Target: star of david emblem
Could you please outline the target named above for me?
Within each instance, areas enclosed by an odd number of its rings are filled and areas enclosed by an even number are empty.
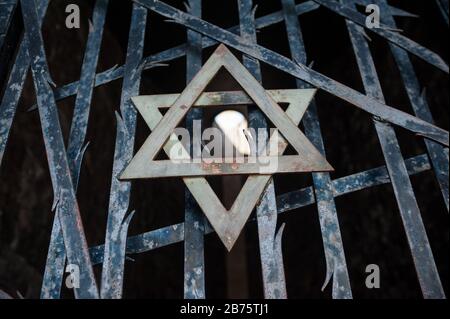
[[[266,91],[241,63],[224,45],[220,45],[198,73],[181,94],[142,96],[132,98],[133,102],[152,132],[121,175],[120,179],[127,180],[146,178],[181,177],[227,249],[231,250],[248,218],[262,195],[272,175],[278,173],[332,171],[332,167],[301,131],[298,126],[316,91],[315,89]],[[185,148],[183,154],[186,160],[181,163],[172,161],[170,151],[173,147],[184,148],[174,131],[192,107],[212,107],[219,104],[224,106],[224,101],[232,101],[233,105],[256,104],[281,133],[270,136],[267,145],[269,150],[268,158],[276,160],[277,165],[268,170],[261,166],[261,161],[253,163],[246,162],[237,164],[222,161],[213,165],[194,162]],[[213,175],[233,175],[236,174],[250,174],[230,210],[224,207],[204,176]],[[203,92],[208,84],[223,66],[242,87],[243,91],[235,92]],[[289,155],[281,156],[289,144],[297,151],[298,155]],[[154,160],[162,148],[169,157],[169,160]],[[285,112],[278,103],[289,103]],[[168,109],[164,116],[159,109]]]

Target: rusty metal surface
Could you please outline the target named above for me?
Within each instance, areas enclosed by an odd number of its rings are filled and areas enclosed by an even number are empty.
[[[75,193],[70,174],[69,164],[67,158],[56,106],[50,84],[52,83],[46,59],[39,21],[34,0],[21,0],[21,4],[28,45],[28,49],[31,65],[45,145],[53,188],[54,198],[53,206],[56,218],[60,220],[67,256],[68,262],[79,267],[79,287],[74,287],[74,293],[76,298],[98,298],[98,291],[93,272]]]
[[[245,222],[258,201],[266,185],[270,179],[269,175],[263,176],[250,176],[244,185],[239,195],[236,199],[230,210],[225,209],[205,178],[204,177],[192,178],[185,178],[184,182],[199,204],[203,211],[215,228],[227,248],[231,249]],[[293,94],[293,89],[286,92],[276,90],[267,92],[278,102],[286,102],[290,103],[286,113],[293,121],[298,125],[316,90],[296,90],[297,94]],[[158,111],[158,107],[167,108],[172,106],[173,95],[168,95],[164,96],[155,96],[153,103],[151,100],[153,96],[132,98],[134,102],[150,129],[154,130],[163,118],[162,114]],[[206,98],[212,96],[219,97],[225,97],[226,102],[232,100],[226,96],[234,95],[234,93],[220,94],[216,92],[205,93],[197,99],[198,103],[204,103],[210,99]],[[164,151],[170,156],[170,148],[176,145],[181,148],[183,147],[179,141],[175,138],[170,138],[164,147]],[[236,96],[242,96],[242,100],[235,100],[236,104],[247,104],[251,97],[240,94],[236,94]],[[287,142],[280,138],[279,149],[279,155],[283,152],[287,146]],[[186,158],[189,158],[189,153],[185,152]],[[220,104],[220,101],[212,100]],[[175,137],[173,133],[171,137]]]
[[[413,132],[439,142],[447,146],[449,145],[449,136],[448,132],[427,122],[379,102],[375,99],[366,96],[354,90],[315,71],[303,64],[297,61],[293,61],[275,52],[256,44],[248,44],[245,39],[227,31],[208,22],[185,13],[160,1],[154,0],[137,0],[135,1],[167,18],[188,28],[192,29],[242,52],[296,77],[336,96],[356,106],[369,113],[393,124],[400,126]]]
[[[257,174],[264,175],[281,172],[331,171],[332,167],[303,134],[290,120],[279,105],[275,103],[262,87],[228,49],[224,45],[220,45],[178,98],[155,128],[120,176],[124,180],[144,178],[170,177],[177,176],[194,176],[246,174]],[[198,163],[192,161],[188,162],[176,163],[172,160],[154,160],[155,157],[178,124],[179,124],[212,79],[222,67],[226,68],[261,110],[272,122],[279,131],[299,154],[279,157],[274,154],[270,154],[258,157],[259,160],[254,163],[247,160],[242,163],[232,160],[212,159],[211,165],[202,160]],[[267,166],[267,162],[276,164]]]
[[[220,158],[214,158],[207,162],[199,162],[177,163],[177,159],[171,160],[164,160],[150,161],[141,165],[136,162],[131,162],[129,167],[119,179],[124,180],[146,179],[155,178],[180,177],[224,176],[225,175],[249,175],[260,176],[277,174],[313,172],[326,172],[333,171],[332,167],[325,163],[316,163],[312,161],[307,162],[305,157],[294,155],[286,155],[284,156],[259,156],[256,162],[252,160],[244,158],[242,162],[238,159],[230,157]],[[267,166],[267,163],[276,163],[276,165]],[[140,160],[145,156],[137,158]],[[147,149],[140,149],[144,152]]]

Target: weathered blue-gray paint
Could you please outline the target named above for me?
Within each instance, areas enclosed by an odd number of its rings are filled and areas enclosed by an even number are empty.
[[[273,178],[268,183],[256,208],[260,254],[263,279],[264,295],[265,299],[287,299],[287,294],[283,264],[281,242],[283,228],[280,229],[280,241],[275,241],[277,224],[277,212],[275,190]],[[253,43],[257,44],[257,39],[255,23],[255,16],[256,6],[254,9],[252,0],[238,0],[238,7],[240,23],[240,34],[249,44]],[[268,129],[268,125],[264,115],[257,107],[250,106],[248,110],[249,126],[257,131],[261,129]],[[244,65],[259,82],[262,82],[262,76],[259,61],[250,56],[244,55],[243,60]],[[258,138],[254,136],[254,141]]]
[[[127,240],[127,254],[139,254],[180,242],[184,240],[184,223],[180,223],[130,237]],[[334,197],[344,196],[361,190],[390,183],[390,178],[386,167],[382,166],[366,171],[337,179],[332,181],[333,185]],[[278,214],[284,213],[314,204],[315,203],[314,188],[311,186],[298,190],[283,194],[277,197],[277,206]],[[428,171],[432,168],[426,153],[409,159],[405,162],[409,175],[414,175]],[[90,251],[93,264],[99,264],[103,262],[104,245],[91,247]],[[204,233],[209,234],[215,231],[211,228],[207,228]]]
[[[4,153],[9,135],[11,126],[16,112],[18,102],[21,95],[26,76],[30,65],[30,59],[28,53],[28,42],[24,37],[19,48],[14,65],[10,73],[0,105],[0,165],[1,165]],[[49,0],[43,0],[38,2],[37,9],[39,20],[39,25],[41,26],[48,6]]]
[[[14,30],[15,18],[15,12],[19,9],[17,8],[18,0],[2,0],[0,3],[0,81],[3,82],[5,77],[8,70],[9,60],[13,55],[11,51],[15,50],[14,42],[16,42],[15,36],[8,40],[8,35],[11,37],[14,33],[18,33]],[[2,86],[0,86],[0,93],[2,90]],[[1,83],[2,85],[5,83]]]
[[[403,17],[413,17],[417,18],[419,16],[417,15],[404,10],[390,5],[389,8],[390,13],[396,16]],[[356,3],[363,6],[367,6],[371,4],[373,4],[373,0],[356,0],[355,3]]]
[[[89,33],[83,62],[81,71],[80,82],[74,110],[68,144],[67,155],[71,176],[75,191],[77,190],[79,177],[84,153],[86,149],[85,140],[87,131],[91,101],[98,59],[101,45],[104,26],[109,0],[97,0],[94,9],[92,18],[93,24]],[[66,256],[65,252],[63,236],[58,218],[55,218],[53,225],[49,247],[41,292],[41,299],[54,299],[60,297],[60,293]]]
[[[355,90],[327,77],[299,62],[295,62],[277,53],[259,45],[247,43],[245,39],[203,20],[183,12],[160,1],[154,0],[134,0],[137,2],[167,18],[186,27],[194,30],[223,43],[242,52],[266,63],[330,93],[354,105],[371,114],[391,123],[395,124],[439,142],[447,146],[449,145],[449,133],[446,131],[418,118],[388,106],[374,99],[360,93]]]
[[[68,262],[79,267],[79,287],[74,287],[74,293],[76,298],[98,298],[98,291],[93,271],[80,214],[72,181],[70,175],[70,171],[58,116],[57,108],[50,85],[51,81],[37,12],[34,0],[21,0],[21,5],[28,44],[28,49],[39,111],[42,129],[53,188],[55,216],[60,221],[67,255]]]
[[[182,57],[186,55],[187,44],[182,44],[182,45],[171,48],[149,56],[144,59],[144,70],[152,68],[156,66],[160,63],[168,62]],[[119,66],[100,73],[96,77],[95,86],[99,86],[123,77],[124,71],[124,66]],[[282,12],[278,11],[256,19],[255,24],[257,29],[262,29],[283,21]],[[78,81],[65,85],[55,90],[55,96],[56,100],[60,100],[76,94],[79,83]],[[312,1],[307,1],[296,6],[296,11],[297,15],[301,15],[313,11],[320,6]],[[205,49],[217,44],[217,41],[211,38],[203,37],[202,42],[202,47]],[[227,30],[234,33],[239,33],[239,26],[235,26]],[[35,107],[30,108],[34,109]]]
[[[352,298],[352,294],[343,245],[335,202],[334,201],[331,178],[329,173],[313,173],[313,179],[323,243],[326,261],[326,276],[323,290],[331,278],[333,279],[332,284],[332,297],[336,299],[348,299]],[[307,65],[307,57],[300,25],[297,16],[293,14],[295,2],[292,0],[282,0],[283,10],[285,17],[286,28],[290,47],[291,55],[294,60]],[[325,156],[325,147],[323,141],[316,105],[314,100],[305,113],[302,121],[304,126],[306,136],[321,153]],[[297,79],[297,88],[310,88],[309,84]]]
[[[415,42],[400,34],[398,30],[392,29],[385,25],[380,25],[380,28],[366,28],[393,43],[403,48],[432,65],[449,74],[449,67],[445,61],[437,54],[421,46]],[[313,0],[316,2],[331,10],[347,19],[356,23],[363,27],[366,27],[366,17],[362,14],[355,10],[354,10],[352,6],[345,5],[336,1],[324,0]],[[390,8],[386,8],[388,13]]]
[[[199,206],[187,188],[185,190],[185,211],[184,234],[184,299],[205,299],[205,274],[204,251],[204,228],[205,218]],[[202,35],[192,30],[187,30],[186,67],[186,79],[188,84],[202,67]],[[192,134],[193,124],[193,120],[202,120],[203,112],[200,108],[193,108],[188,113],[186,119],[186,127]],[[187,3],[187,9],[189,13],[195,16],[201,17],[202,11],[202,5],[201,0],[189,0]],[[191,145],[191,154],[193,154],[193,145]]]
[[[122,294],[125,260],[125,251],[128,225],[134,213],[129,214],[129,206],[131,186],[131,182],[119,181],[119,176],[133,157],[137,113],[131,101],[131,97],[139,95],[140,84],[143,67],[142,61],[147,20],[147,10],[138,4],[133,4],[132,15],[124,74],[120,107],[120,114],[116,112],[117,124],[117,130],[111,185],[105,244],[105,262],[102,269],[101,298],[112,299],[121,298]]]
[[[396,136],[394,129],[390,124],[374,119],[374,123],[388,170],[390,176],[391,182],[401,215],[417,273],[424,297],[435,299],[445,297],[426,232],[422,220],[419,209]],[[363,32],[363,28],[357,25],[351,21],[347,20],[346,22],[365,90],[368,95],[384,102],[384,98],[381,86],[369,46]],[[354,5],[353,0],[341,0],[342,3],[349,6]]]
[[[422,90],[408,54],[405,50],[390,42],[390,48],[401,76],[408,96],[414,112],[416,116],[430,123],[434,122],[426,97],[425,89]],[[435,175],[440,186],[441,192],[448,211],[449,209],[449,158],[445,151],[445,147],[428,139],[424,139],[425,144],[429,155],[432,162]],[[386,0],[377,1],[382,11],[387,12],[381,16],[382,21],[387,25],[395,28],[396,24],[392,14],[389,12]]]

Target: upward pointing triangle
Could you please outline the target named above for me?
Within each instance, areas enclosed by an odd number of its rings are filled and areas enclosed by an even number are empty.
[[[306,103],[295,103],[295,101],[277,101],[281,102],[292,102],[285,113],[272,97],[224,45],[220,45],[182,94],[176,96],[174,102],[164,116],[159,112],[158,107],[165,106],[156,104],[158,97],[135,97],[133,101],[151,129],[152,133],[121,175],[121,179],[151,178],[169,176],[181,176],[187,186],[228,250],[233,246],[251,212],[258,201],[271,177],[266,173],[262,175],[250,175],[230,210],[225,209],[204,177],[185,177],[189,176],[199,176],[214,175],[214,172],[199,169],[199,165],[194,163],[182,164],[177,164],[170,161],[154,161],[155,157],[162,148],[169,154],[170,147],[177,143],[176,139],[169,138],[178,124],[182,121],[190,108],[207,98],[208,93],[202,94],[206,87],[221,67],[225,67],[242,87],[247,95],[246,103],[250,98],[259,107],[285,137],[287,141],[280,136],[281,142],[278,146],[278,155],[283,153],[289,141],[299,155],[279,157],[280,161],[288,163],[286,172],[331,171],[332,167],[297,127],[306,109],[314,94],[315,90],[295,90],[311,97]],[[225,165],[221,169],[233,175],[233,170],[227,170]],[[255,168],[249,165],[247,170],[254,172]],[[274,173],[280,172],[276,169]]]

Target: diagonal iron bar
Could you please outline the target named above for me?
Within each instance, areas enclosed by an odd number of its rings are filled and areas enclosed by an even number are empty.
[[[67,153],[70,171],[75,191],[77,190],[81,166],[86,146],[84,146],[86,136],[89,117],[90,107],[98,59],[109,0],[97,0],[93,12],[93,25],[89,32],[80,79],[80,84],[76,100],[69,138]],[[60,297],[60,293],[66,256],[63,237],[59,220],[55,218],[53,225],[41,292],[41,299],[56,299]]]
[[[333,277],[332,292],[333,299],[348,299],[352,298],[352,294],[343,245],[338,219],[336,206],[334,201],[332,185],[330,173],[314,173],[313,176],[314,189],[316,197],[320,224],[326,261],[326,277],[322,290]],[[290,48],[292,58],[306,65],[307,61],[306,51],[304,46],[301,28],[297,17],[293,14],[293,10],[295,3],[293,0],[282,0],[283,9]],[[325,148],[322,137],[316,105],[313,101],[305,114],[303,121],[306,135],[323,154],[325,154]],[[311,87],[306,83],[297,79],[297,88],[306,88]]]
[[[412,64],[407,52],[394,44],[390,44],[390,48],[399,70],[408,96],[414,112],[416,116],[430,123],[434,122],[425,94],[425,90],[421,95],[420,85]],[[433,164],[433,168],[438,182],[448,211],[449,209],[449,160],[448,153],[446,156],[445,148],[441,145],[425,138],[424,140],[427,150]],[[391,13],[382,15],[382,19],[389,27],[396,27],[395,21]],[[386,1],[377,1],[383,12],[389,12]]]
[[[112,299],[120,298],[122,294],[125,260],[125,249],[128,227],[132,217],[133,213],[126,216],[129,206],[131,183],[119,181],[118,177],[133,156],[136,125],[136,111],[131,102],[131,97],[139,95],[141,75],[143,67],[142,63],[147,17],[147,10],[138,4],[133,4],[132,14],[123,83],[120,110],[121,115],[117,114],[117,130],[115,150],[111,184],[109,208],[105,244],[105,258],[107,262],[103,264],[102,274],[101,293],[102,298]]]
[[[447,24],[448,26],[449,24],[449,0],[436,0],[437,6],[438,6],[440,11],[441,11],[442,16]],[[392,11],[391,9],[391,13],[392,15]]]
[[[34,82],[45,145],[53,188],[55,213],[60,222],[67,253],[68,262],[79,268],[79,287],[74,287],[75,298],[98,298],[98,292],[88,250],[75,193],[69,171],[69,164],[67,158],[56,105],[50,85],[50,78],[39,21],[34,0],[21,0],[22,11],[28,44],[28,50],[30,58]]]
[[[188,44],[183,44],[160,52],[149,56],[144,59],[144,70],[147,70],[156,66],[161,62],[168,62],[182,57],[186,55]],[[105,84],[123,77],[124,73],[124,66],[119,66],[97,74],[96,77],[95,86],[99,86]],[[283,21],[282,11],[278,11],[256,19],[255,24],[257,29],[262,29],[280,22]],[[55,98],[57,101],[76,94],[79,83],[80,82],[76,81],[65,85],[55,90]],[[301,15],[313,11],[319,7],[319,5],[312,1],[307,1],[296,6],[296,11],[297,15]],[[202,48],[208,48],[218,43],[214,39],[203,37],[202,42]],[[239,26],[235,26],[226,30],[235,33],[239,33]],[[36,107],[32,107],[30,110],[34,109]]]
[[[387,123],[374,119],[375,126],[391,180],[392,185],[399,208],[416,269],[423,294],[425,298],[445,298],[443,290],[423,223],[420,212],[402,155],[398,141],[393,127]],[[384,97],[369,47],[368,43],[363,34],[364,30],[362,28],[351,21],[347,20],[347,26],[362,78],[363,84],[368,95],[378,99],[384,103]],[[354,5],[353,0],[340,0],[347,5]]]
[[[4,85],[9,71],[9,67],[15,56],[15,51],[20,41],[21,35],[21,31],[19,12],[18,0],[2,0],[0,3],[0,84],[0,93],[4,90]]]
[[[205,275],[204,252],[204,225],[205,221],[204,216],[201,210],[190,191],[186,187],[185,192],[185,200],[184,253],[184,299],[204,299],[206,295],[205,292]],[[194,31],[187,29],[187,35],[186,68],[186,79],[188,84],[192,80],[197,72],[201,69],[202,63],[202,35]],[[188,113],[186,119],[186,126],[192,135],[193,121],[202,119],[203,113],[201,109],[195,108]],[[190,14],[200,17],[202,13],[201,6],[201,0],[189,0],[187,8]],[[193,145],[191,145],[191,155],[193,151]]]
[[[449,137],[448,132],[422,120],[388,106],[372,98],[366,96],[354,90],[315,71],[300,63],[296,63],[281,55],[257,44],[248,44],[245,39],[212,24],[176,9],[162,2],[155,0],[133,0],[143,5],[149,9],[171,19],[176,22],[225,44],[290,74],[330,93],[382,119],[405,128],[416,133],[427,137],[448,146],[449,142]]]
[[[261,264],[262,268],[264,295],[265,299],[286,299],[287,295],[283,263],[281,243],[281,238],[283,231],[283,226],[280,230],[279,235],[280,240],[279,245],[276,239],[277,214],[275,190],[273,179],[271,177],[256,209]],[[256,29],[254,19],[255,9],[252,8],[253,0],[238,0],[241,36],[246,39],[248,43],[257,43]],[[264,115],[258,108],[250,107],[248,112],[249,120],[249,127],[256,130],[263,129],[267,130],[268,126]],[[243,60],[244,65],[259,82],[262,82],[262,78],[259,61],[248,56],[244,55]]]
[[[415,42],[402,35],[396,31],[391,30],[389,27],[382,25],[378,28],[367,28],[371,31],[403,48],[432,65],[449,74],[449,67],[441,57],[435,53],[421,46]],[[332,0],[314,0],[314,1],[340,15],[347,19],[356,23],[363,27],[366,27],[366,17],[351,7]]]
[[[193,195],[206,216],[218,227],[218,235],[222,238],[228,249],[244,225],[248,217],[260,198],[271,176],[249,176],[246,181],[239,195],[230,209],[224,208],[217,196],[204,177],[196,178],[183,178],[185,184]],[[278,103],[289,103],[285,113],[297,127],[316,90],[272,90],[266,92]],[[181,94],[170,94],[168,95],[140,96],[132,99],[145,121],[152,131],[156,128],[164,116],[159,112],[158,107],[165,108],[173,107],[173,103],[179,98]],[[213,92],[204,93],[196,100],[195,105],[201,107],[224,105],[247,105],[255,102],[243,91]],[[164,150],[169,157],[173,157],[171,150],[175,148],[185,150],[178,154],[184,159],[190,159],[191,157],[173,132],[169,139],[164,146]],[[287,146],[286,140],[281,136],[273,134],[270,139],[270,143],[278,149],[278,154],[282,154]],[[229,229],[233,230],[227,234],[234,237],[229,240],[224,235]],[[279,137],[278,143],[273,139]],[[205,227],[212,227],[207,223]],[[228,225],[224,230],[223,225]],[[221,223],[217,224],[218,219]]]
[[[187,44],[183,44],[149,56],[144,59],[145,63],[144,70],[154,67],[156,62],[168,62],[181,57],[185,56],[186,52]],[[95,86],[99,86],[123,77],[124,70],[124,66],[120,66],[97,74],[95,84]],[[281,10],[255,19],[255,25],[258,30],[262,29],[283,21],[283,16]],[[76,94],[79,83],[80,82],[76,81],[65,85],[55,90],[55,98],[57,101]],[[313,1],[309,1],[296,5],[296,14],[301,15],[315,10],[321,6]],[[208,48],[218,43],[213,39],[204,37],[202,43],[202,48]],[[396,15],[403,16],[412,16],[396,8],[390,7],[395,11]],[[236,34],[239,30],[239,26],[235,26],[226,30]],[[370,0],[360,0],[366,2]]]
[[[15,63],[10,73],[6,88],[0,104],[0,165],[1,165],[4,153],[9,135],[11,126],[14,118],[19,100],[30,64],[30,60],[28,52],[28,43],[25,36],[20,45],[19,51],[18,51]],[[39,19],[39,26],[41,26],[48,6],[49,0],[43,0],[38,2],[37,7],[37,11]]]
[[[139,254],[180,242],[184,240],[184,223],[180,223],[137,235],[128,237],[127,242],[127,254]],[[391,183],[387,169],[384,165],[370,170],[340,178],[333,181],[333,196],[336,197],[342,196],[368,188]],[[287,212],[311,205],[315,204],[315,199],[313,187],[311,186],[299,190],[283,194],[277,197],[278,214]],[[431,166],[427,154],[423,154],[411,158],[405,161],[409,175],[414,175],[431,170]],[[94,264],[99,264],[103,262],[104,256],[104,244],[90,248],[91,257]],[[206,232],[207,234],[215,232],[210,227]]]
[[[417,18],[418,16],[418,15],[411,13],[399,8],[397,8],[393,6],[389,6],[390,13],[396,16],[405,17],[412,17]],[[356,0],[355,2],[360,5],[365,6],[370,5],[368,4],[373,4],[373,0]]]

